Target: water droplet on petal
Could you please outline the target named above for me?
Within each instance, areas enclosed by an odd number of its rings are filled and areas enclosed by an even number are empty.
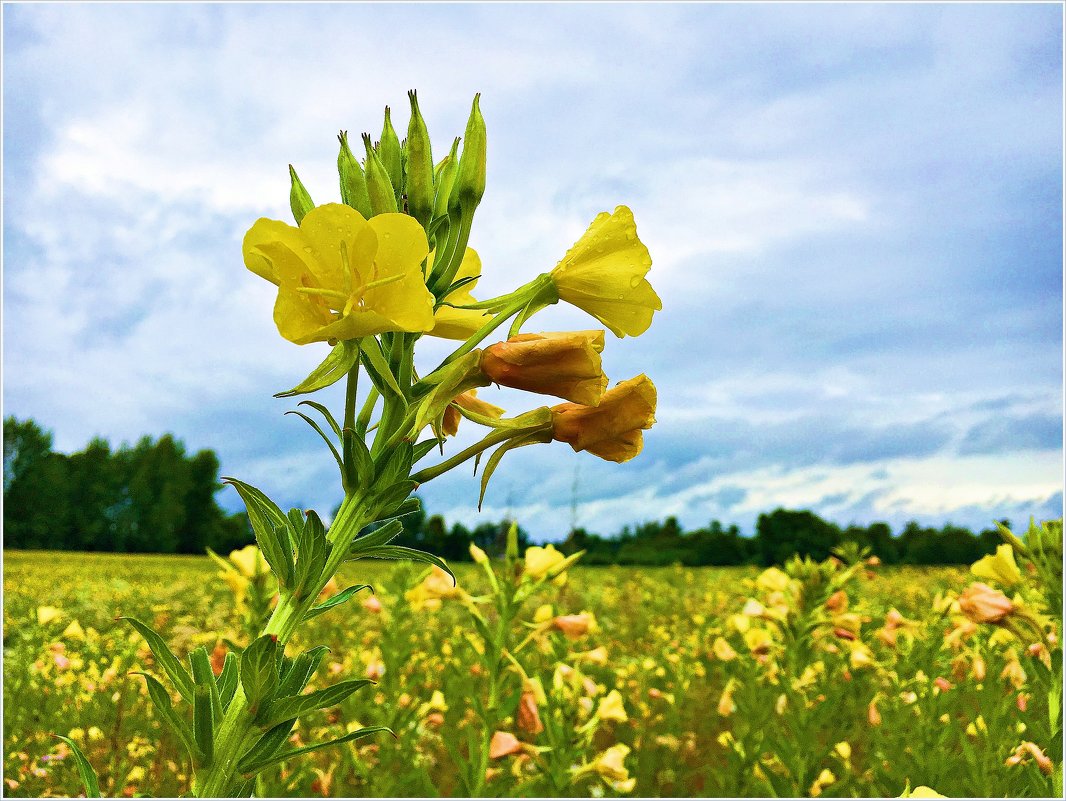
[[[633,276],[630,280],[630,287],[635,288],[639,286],[643,280],[640,276]]]
[[[304,250],[305,253],[309,254],[313,253],[313,248],[309,246],[304,246],[303,250]]]

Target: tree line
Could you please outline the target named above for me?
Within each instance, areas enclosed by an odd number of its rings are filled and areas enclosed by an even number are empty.
[[[191,454],[169,434],[113,449],[106,440],[95,438],[81,451],[67,455],[53,451],[53,435],[32,420],[4,419],[4,548],[202,554],[207,546],[222,554],[255,540],[245,514],[228,514],[217,504],[219,459],[208,449]],[[841,527],[812,513],[781,508],[759,516],[752,536],[745,536],[738,527],[713,520],[706,526],[686,532],[675,517],[624,528],[614,536],[604,536],[575,527],[557,547],[567,554],[585,549],[584,564],[720,566],[780,564],[795,553],[824,560],[834,548],[848,541],[867,547],[886,564],[967,564],[994,550],[1001,540],[992,526],[976,534],[960,526],[925,527],[912,520],[896,535],[886,522]],[[509,522],[485,522],[471,529],[458,522],[449,527],[441,515],[428,515],[424,509],[403,518],[404,531],[394,543],[429,551],[449,561],[468,561],[471,542],[491,554],[502,553]],[[527,532],[519,528],[520,548],[532,544]]]

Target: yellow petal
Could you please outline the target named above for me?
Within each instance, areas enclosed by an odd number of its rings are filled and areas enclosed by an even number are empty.
[[[298,229],[276,220],[260,218],[253,224],[244,237],[242,249],[246,266],[249,270],[276,285],[280,283],[280,276],[275,262],[276,258],[299,261],[297,254],[302,252],[306,244]]]
[[[597,318],[617,336],[642,334],[650,325],[654,311],[661,310],[661,301],[645,277],[652,263],[649,252],[637,236],[632,213],[626,206],[619,206],[612,215],[604,212],[597,216],[586,232],[567,253],[551,274],[557,288],[560,299],[577,306]]]
[[[434,314],[435,324],[429,334],[439,337],[458,340],[466,340],[491,319],[491,313],[481,310],[459,309],[449,306],[441,306]],[[482,270],[481,261],[477,253],[471,248],[467,248],[454,280],[470,277],[476,278],[446,296],[443,300],[460,306],[477,302],[472,293]]]
[[[311,209],[302,220],[300,228],[310,252],[313,272],[321,287],[340,290],[350,289],[343,264],[342,249],[347,249],[347,259],[355,275],[355,280],[365,283],[372,279],[366,274],[375,257],[375,252],[381,247],[380,236],[376,239],[367,235],[368,224],[359,212],[343,204],[328,204]]]
[[[397,212],[374,216],[368,223],[377,235],[378,247],[374,262],[374,281],[392,278],[398,279],[367,290],[363,304],[395,323],[393,330],[426,331],[433,327],[433,307],[434,299],[425,284],[422,265],[429,252],[428,244],[424,230],[412,217]]]

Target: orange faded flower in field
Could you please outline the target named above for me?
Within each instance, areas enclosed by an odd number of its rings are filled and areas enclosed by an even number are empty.
[[[958,601],[960,610],[967,618],[975,623],[997,623],[1003,620],[1015,610],[1014,604],[1006,595],[981,582],[974,582],[960,595]]]
[[[588,633],[595,625],[595,619],[591,612],[582,612],[582,614],[558,616],[553,619],[553,626],[564,634],[569,639],[577,639]]]
[[[480,370],[495,383],[512,388],[559,397],[572,402],[589,406],[598,405],[607,386],[607,379],[603,372],[600,354],[604,347],[604,331],[587,331],[520,334],[502,342],[491,345],[481,353]]]
[[[489,753],[489,758],[496,759],[509,755],[517,753],[522,750],[522,743],[511,733],[500,731],[496,731],[491,739]]]
[[[639,454],[643,446],[642,430],[651,428],[654,423],[657,397],[654,383],[644,374],[620,383],[606,392],[597,407],[571,403],[562,404],[551,408],[554,439],[568,443],[576,451],[586,450],[606,460],[617,462],[625,462]]]

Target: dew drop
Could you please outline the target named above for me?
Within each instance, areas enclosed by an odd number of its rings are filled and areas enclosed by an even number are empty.
[[[630,280],[630,284],[631,288],[636,288],[642,283],[643,279],[638,276],[633,276]]]
[[[303,250],[304,250],[305,253],[310,254],[313,252],[313,248],[309,246],[304,246]]]

